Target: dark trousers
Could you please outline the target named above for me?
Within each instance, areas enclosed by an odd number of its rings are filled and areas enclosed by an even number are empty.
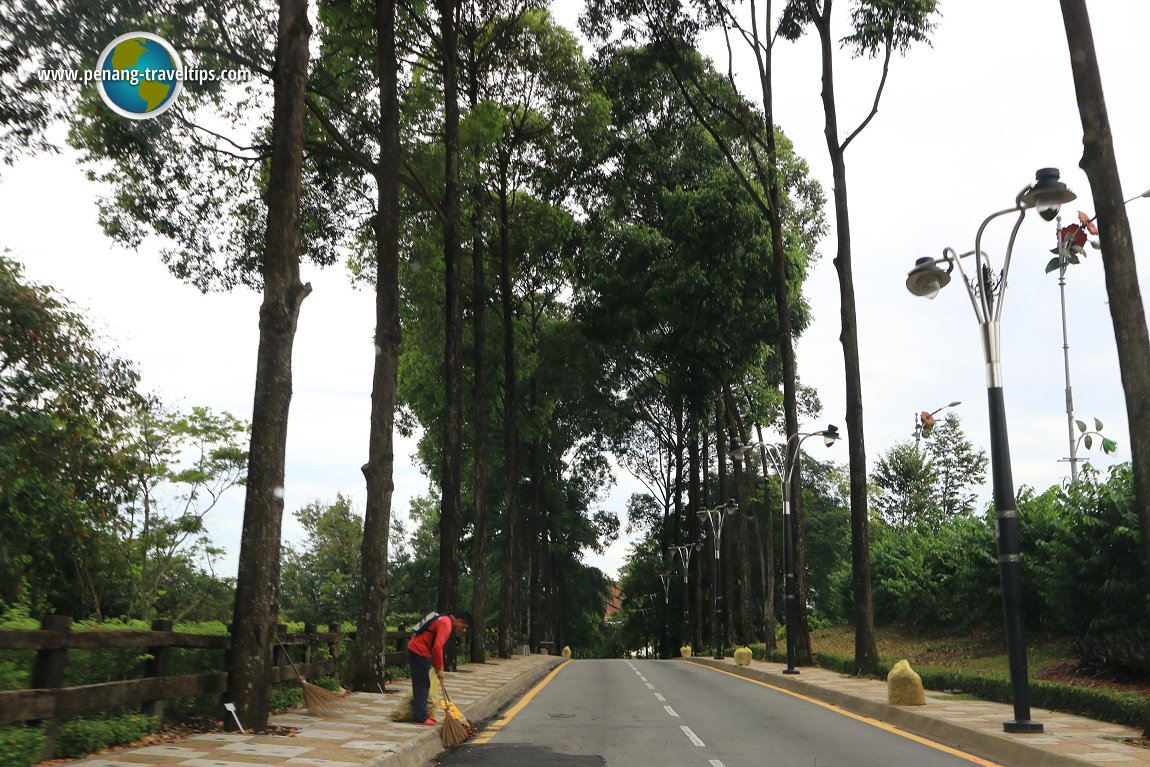
[[[423,723],[428,717],[427,711],[430,688],[430,679],[429,675],[432,667],[432,659],[418,654],[408,649],[408,659],[410,668],[413,697],[412,708],[412,722]]]

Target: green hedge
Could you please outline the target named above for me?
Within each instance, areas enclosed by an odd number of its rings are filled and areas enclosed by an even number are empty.
[[[45,739],[42,732],[39,728],[17,725],[0,727],[0,763],[8,767],[31,767],[39,762],[45,746]]]
[[[1139,694],[1076,686],[1048,681],[1032,680],[1029,685],[1031,702],[1033,706],[1074,714],[1093,719],[1142,728],[1150,724],[1150,708],[1146,699]],[[932,690],[957,691],[973,695],[984,700],[1010,704],[1012,699],[1009,677],[996,675],[975,675],[961,672],[917,667],[925,688]],[[816,663],[821,667],[852,675],[856,672],[853,659],[819,651]],[[888,664],[880,663],[876,678],[885,679],[891,668]]]
[[[126,714],[118,716],[84,717],[67,720],[61,724],[57,735],[56,756],[67,758],[85,756],[109,747],[129,744],[158,731],[161,723],[159,718],[135,714]]]

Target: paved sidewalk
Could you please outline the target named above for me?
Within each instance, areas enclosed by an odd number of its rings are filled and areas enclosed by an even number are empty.
[[[926,706],[898,707],[887,705],[887,689],[884,681],[854,677],[825,669],[802,667],[798,675],[784,675],[785,664],[753,661],[751,667],[736,667],[732,658],[718,661],[708,657],[681,660],[718,668],[830,704],[867,718],[878,720],[902,730],[1009,767],[1080,767],[1086,764],[1132,767],[1150,767],[1150,750],[1122,743],[1123,738],[1137,738],[1141,733],[1136,729],[1039,708],[1032,708],[1032,718],[1045,726],[1042,734],[1014,735],[1003,733],[1003,722],[1014,719],[1010,705],[963,699],[943,692],[927,691]]]
[[[67,763],[67,767],[416,767],[424,764],[441,750],[440,728],[391,721],[389,714],[410,683],[406,680],[388,686],[401,692],[388,694],[355,693],[350,697],[357,705],[352,713],[316,719],[300,709],[271,717],[271,724],[299,729],[294,736],[217,733],[193,735],[179,741],[118,751]],[[553,656],[532,655],[460,666],[459,673],[447,673],[446,684],[451,697],[465,715],[477,721],[485,719],[528,690],[564,659]]]

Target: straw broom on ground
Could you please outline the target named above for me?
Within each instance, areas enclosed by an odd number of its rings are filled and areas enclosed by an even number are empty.
[[[277,635],[277,642],[299,680],[303,691],[306,708],[311,715],[316,717],[333,716],[340,713],[349,713],[353,707],[352,701],[346,697],[347,692],[337,693],[307,682],[299,671],[283,643]]]
[[[452,748],[461,744],[478,733],[474,724],[467,720],[454,703],[450,700],[446,687],[441,683],[441,689],[444,701],[441,705],[444,710],[444,721],[441,735],[442,743],[445,748]]]

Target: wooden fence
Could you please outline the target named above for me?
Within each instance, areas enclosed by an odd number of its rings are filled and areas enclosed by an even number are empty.
[[[172,648],[186,648],[223,651],[220,666],[225,667],[230,641],[228,635],[204,635],[172,631],[172,621],[155,620],[150,630],[73,630],[71,617],[54,615],[44,617],[38,630],[0,629],[0,650],[35,651],[30,689],[0,691],[0,725],[16,722],[41,723],[51,742],[60,721],[76,715],[136,704],[146,715],[163,717],[165,700],[190,696],[221,694],[228,688],[226,671],[174,676],[168,675]],[[340,643],[344,637],[337,623],[320,632],[315,625],[307,625],[303,634],[287,634],[284,625],[278,628],[279,644],[272,647],[272,666],[269,680],[272,685],[298,678],[279,645],[288,651],[300,674],[309,679],[340,672]],[[146,659],[138,679],[65,687],[70,650],[97,650],[139,648]],[[403,657],[387,658],[390,664],[407,663],[402,641],[410,635],[405,631],[388,632],[387,639]],[[327,648],[328,658],[321,658],[320,648]]]

